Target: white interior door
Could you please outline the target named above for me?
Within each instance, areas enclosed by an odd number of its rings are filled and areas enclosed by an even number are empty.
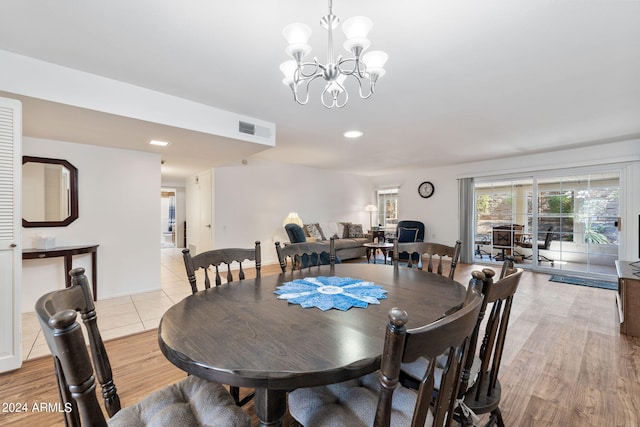
[[[213,249],[213,226],[212,203],[212,175],[211,170],[198,175],[199,220],[199,233],[197,245],[197,253],[201,253]]]
[[[22,216],[21,203],[21,104],[17,101],[0,97],[0,333],[0,372],[4,372],[21,367],[21,307],[20,303],[21,289],[21,220]]]

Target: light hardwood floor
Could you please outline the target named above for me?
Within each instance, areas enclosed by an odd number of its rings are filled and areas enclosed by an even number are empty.
[[[501,408],[507,426],[640,426],[640,339],[620,335],[614,291],[548,282],[549,275],[525,271],[515,299],[500,376],[503,389]],[[125,405],[133,403],[156,388],[181,378],[185,375],[168,363],[159,352],[153,332],[110,343],[108,347],[114,367],[114,376]],[[0,402],[57,402],[57,396],[50,360],[41,358],[27,361],[21,370],[0,375]],[[181,298],[189,293],[179,252],[163,250],[163,296],[159,300]],[[11,414],[0,412],[0,425],[62,425],[60,414],[46,413]],[[471,272],[484,266],[459,264],[455,279],[466,285]],[[109,322],[105,313],[98,307],[101,330]],[[278,266],[264,266],[263,275],[277,271]],[[148,305],[153,313],[163,310],[161,303]],[[150,319],[156,314],[138,313],[144,330],[143,315]],[[246,408],[252,414],[253,409],[250,403]],[[179,291],[180,286],[187,287],[186,291]]]

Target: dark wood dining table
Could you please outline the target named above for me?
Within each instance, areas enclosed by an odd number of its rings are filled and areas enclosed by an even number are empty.
[[[464,302],[466,290],[464,286],[445,277],[415,269],[385,265],[345,263],[271,275],[221,285],[189,296],[169,309],[162,318],[158,330],[160,348],[167,359],[182,370],[205,379],[241,387],[255,388],[255,410],[262,426],[280,425],[282,416],[286,413],[286,393],[297,388],[337,383],[379,370],[389,309],[399,307],[409,314],[408,329],[433,322]],[[276,287],[292,280],[319,276],[349,277],[373,282],[387,291],[387,298],[365,308],[351,308],[345,311],[334,309],[323,311],[315,307],[305,308],[276,297]]]

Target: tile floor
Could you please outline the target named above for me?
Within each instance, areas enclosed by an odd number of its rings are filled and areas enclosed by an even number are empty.
[[[182,259],[181,249],[171,248],[163,248],[161,258],[161,290],[128,296],[102,300],[95,302],[98,318],[98,324],[104,341],[110,339],[157,328],[160,318],[169,307],[191,294]],[[22,313],[22,322],[23,332],[22,349],[23,361],[50,354],[35,313]]]

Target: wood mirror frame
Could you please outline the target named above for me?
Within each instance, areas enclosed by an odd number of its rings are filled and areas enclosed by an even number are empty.
[[[69,171],[68,204],[68,216],[59,220],[48,221],[44,218],[36,220],[25,220],[23,211],[22,227],[56,227],[67,226],[78,218],[78,169],[65,160],[27,156],[23,156],[22,164],[29,163],[42,163],[46,164],[59,165]],[[24,205],[24,194],[25,188],[23,179],[23,207]]]

